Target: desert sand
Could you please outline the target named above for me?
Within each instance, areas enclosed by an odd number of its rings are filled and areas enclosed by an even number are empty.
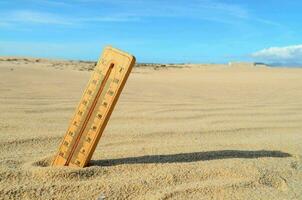
[[[95,63],[25,58],[2,58],[0,60],[0,199],[163,199],[263,199],[267,200],[286,199],[302,199],[302,69],[258,67],[231,67],[227,65],[176,65],[169,66],[145,65],[136,67],[132,72],[95,153],[89,167],[83,169],[63,167],[50,167],[49,163],[58,147],[91,73]]]

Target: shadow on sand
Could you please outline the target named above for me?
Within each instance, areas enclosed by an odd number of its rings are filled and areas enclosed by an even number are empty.
[[[90,166],[112,166],[126,164],[138,164],[159,163],[182,163],[189,162],[204,161],[213,160],[226,159],[239,158],[248,159],[265,158],[263,157],[272,158],[280,158],[291,157],[291,154],[279,151],[268,151],[264,150],[254,151],[227,150],[226,150],[221,151],[211,151],[203,152],[183,153],[179,154],[161,155],[151,155],[135,157],[121,158],[116,159],[98,160],[94,160],[90,162]]]

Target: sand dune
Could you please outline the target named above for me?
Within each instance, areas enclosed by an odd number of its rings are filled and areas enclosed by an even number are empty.
[[[50,167],[49,163],[56,150],[65,131],[95,63],[91,62],[51,61],[45,59],[25,58],[7,58],[0,58],[0,199],[96,199],[101,196],[107,199],[270,199],[302,199],[302,69],[297,69],[254,67],[235,67],[207,65],[140,65],[133,70],[89,167],[83,169]]]

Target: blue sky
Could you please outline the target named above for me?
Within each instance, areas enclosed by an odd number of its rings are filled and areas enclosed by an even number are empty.
[[[180,62],[203,63],[222,63],[232,61],[254,61],[274,63],[302,63],[302,1],[298,0],[285,1],[281,0],[193,0],[189,1],[179,0],[80,0],[0,0],[0,55],[26,56],[70,59],[97,60],[104,46],[109,44],[134,54],[139,62],[156,62],[175,63]]]

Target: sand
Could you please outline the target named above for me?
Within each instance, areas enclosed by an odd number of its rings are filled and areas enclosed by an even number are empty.
[[[0,58],[0,199],[153,199],[302,199],[302,69],[271,68],[263,67],[235,67],[208,65],[141,66],[134,69],[129,79],[94,155],[89,167],[82,169],[62,167],[50,167],[49,163],[57,149],[88,80],[94,63],[62,61],[50,61],[42,59]]]

